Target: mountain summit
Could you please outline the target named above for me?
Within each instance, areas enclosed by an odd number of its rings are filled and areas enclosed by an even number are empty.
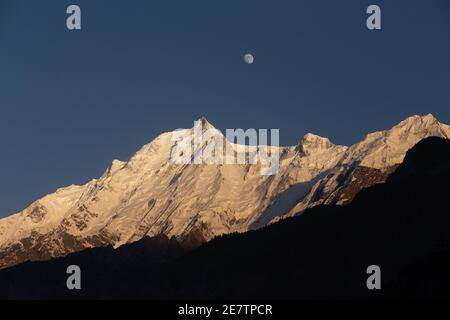
[[[111,245],[115,247],[134,242],[146,236],[164,235],[182,240],[193,235],[202,241],[207,241],[219,235],[256,229],[322,203],[346,204],[363,188],[384,181],[403,159],[407,151],[420,140],[429,136],[450,138],[450,127],[440,123],[431,115],[410,117],[389,130],[372,133],[360,142],[350,147],[333,145],[328,139],[311,134],[305,135],[298,146],[280,147],[280,166],[276,175],[264,176],[260,174],[259,164],[211,165],[207,164],[177,165],[170,160],[171,150],[174,145],[173,132],[163,133],[139,150],[126,163],[115,159],[102,176],[83,185],[65,187],[36,201],[23,211],[0,220],[0,267],[6,267],[29,260],[43,260],[92,247]],[[203,116],[200,123],[205,127],[214,128]]]
[[[299,148],[304,151],[307,152],[309,151],[329,149],[333,147],[335,145],[327,138],[321,137],[317,135],[315,135],[311,133],[307,133],[302,139],[299,144]]]

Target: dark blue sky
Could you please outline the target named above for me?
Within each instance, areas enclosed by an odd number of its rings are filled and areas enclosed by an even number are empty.
[[[279,128],[282,145],[294,144],[307,132],[324,135],[341,144],[352,144],[369,132],[390,127],[409,115],[432,113],[442,122],[450,123],[450,2],[446,0],[348,0],[344,1],[228,0],[136,0],[132,1],[52,0],[0,0],[0,216],[20,210],[31,202],[61,186],[82,183],[101,174],[114,158],[125,160],[142,145],[153,139],[160,132],[193,125],[193,120],[204,114],[217,128]],[[366,7],[377,3],[382,9],[382,31],[371,32],[365,28]],[[82,9],[82,31],[71,32],[66,29],[66,6],[77,3]],[[243,64],[242,55],[251,51],[256,57],[255,65]]]

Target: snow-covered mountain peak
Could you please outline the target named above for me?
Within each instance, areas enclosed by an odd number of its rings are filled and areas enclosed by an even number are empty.
[[[113,174],[117,171],[123,168],[126,164],[127,163],[119,160],[114,159],[111,164],[107,170],[108,175],[109,174]]]
[[[219,134],[224,135],[202,116],[189,128],[162,133],[139,150],[126,163],[115,159],[102,176],[81,186],[74,185],[60,189],[32,203],[29,207],[14,215],[0,219],[0,267],[9,266],[26,260],[37,260],[60,256],[86,248],[108,245],[118,246],[138,240],[145,236],[154,236],[160,234],[182,238],[192,232],[199,233],[205,241],[224,233],[241,232],[266,225],[278,217],[288,216],[318,204],[350,199],[361,188],[383,180],[385,176],[374,177],[389,171],[402,161],[406,152],[421,139],[430,136],[450,137],[450,127],[440,123],[431,115],[410,117],[388,130],[372,133],[358,143],[350,147],[335,145],[328,139],[310,133],[305,135],[297,146],[281,147],[278,172],[272,176],[261,175],[260,164],[252,165],[247,164],[231,165],[195,163],[191,165],[173,162],[172,151],[182,146],[191,148],[191,156],[208,153],[214,145]],[[195,139],[196,133],[203,135],[199,140]],[[237,146],[234,142],[227,141],[228,145]]]
[[[311,133],[307,133],[301,140],[299,144],[300,149],[303,151],[324,150],[329,149],[335,146],[328,138],[325,138]]]
[[[394,127],[414,126],[427,126],[432,125],[438,123],[438,121],[432,114],[428,114],[423,116],[418,115],[414,115],[407,118],[399,123],[399,124],[393,127],[396,128]]]
[[[450,131],[450,127],[440,123],[433,115],[430,114],[423,116],[414,115],[402,121],[388,130],[375,132],[367,135],[365,139],[349,148],[342,162],[348,164],[353,163],[357,163],[362,166],[380,169],[384,169],[401,163],[407,151],[420,140],[430,136],[436,136],[445,138],[449,138]]]
[[[408,118],[402,121],[391,129],[387,131],[389,135],[394,135],[397,133],[405,133],[405,132],[409,133],[422,134],[431,132],[432,133],[438,133],[441,129],[441,125],[437,119],[431,114],[427,114],[429,115],[421,116],[415,115]]]
[[[194,126],[190,129],[193,136],[192,138],[197,140],[205,138],[205,141],[202,142],[206,143],[208,139],[209,140],[215,138],[213,137],[218,137],[221,139],[225,138],[224,137],[223,133],[218,129],[211,124],[204,116],[202,116],[194,122]],[[199,136],[204,134],[204,137]]]
[[[207,130],[208,129],[216,129],[207,119],[205,116],[200,116],[195,122],[196,126],[197,125],[201,124],[202,128]]]

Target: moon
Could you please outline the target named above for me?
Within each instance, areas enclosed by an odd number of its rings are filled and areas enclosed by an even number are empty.
[[[250,65],[254,63],[254,56],[251,54],[248,53],[244,55],[244,59],[245,63]]]

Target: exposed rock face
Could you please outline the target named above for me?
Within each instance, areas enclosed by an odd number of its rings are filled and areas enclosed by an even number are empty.
[[[212,164],[174,164],[170,157],[179,142],[173,138],[174,132],[164,133],[143,147],[126,162],[115,160],[99,179],[95,179],[82,186],[71,186],[59,189],[34,203],[23,211],[0,220],[0,267],[10,266],[28,260],[42,260],[93,247],[111,245],[115,247],[134,242],[146,236],[154,237],[163,234],[170,238],[207,241],[219,235],[263,227],[281,218],[292,216],[308,208],[324,203],[344,204],[349,202],[360,189],[382,182],[402,161],[406,152],[421,139],[429,136],[450,137],[450,127],[439,123],[431,114],[423,117],[413,116],[389,130],[370,134],[362,141],[350,147],[334,145],[330,140],[311,134],[306,134],[297,146],[277,148],[280,157],[279,169],[275,175],[267,176],[261,174],[261,164],[237,164],[232,165]],[[222,137],[220,132],[203,118],[189,131],[191,135],[197,130],[212,130],[214,134],[200,144],[194,147],[193,154],[203,153],[214,145],[214,137]],[[236,150],[238,146],[227,141],[225,146]]]
[[[382,170],[363,166],[359,166],[354,169],[352,173],[349,177],[351,181],[345,181],[342,183],[346,186],[343,187],[338,200],[334,202],[337,204],[341,204],[345,205],[352,201],[358,192],[363,189],[380,183],[384,183],[389,176],[395,171],[398,165],[393,166],[389,167]]]
[[[35,231],[31,232],[30,237],[22,238],[16,242],[2,249],[0,253],[0,268],[7,267],[28,260],[34,261],[47,260],[56,257],[64,256],[72,252],[76,252],[88,248],[97,247],[101,247],[113,244],[116,240],[113,235],[105,233],[84,237],[79,236],[75,236],[62,230],[62,227],[45,234],[41,234]]]

